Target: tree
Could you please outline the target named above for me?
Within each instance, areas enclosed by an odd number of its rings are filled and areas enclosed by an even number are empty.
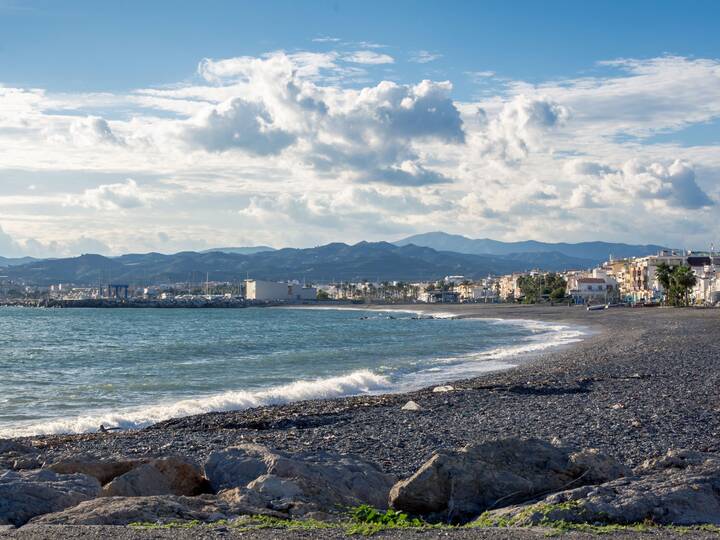
[[[697,283],[696,275],[690,266],[681,265],[675,268],[672,273],[671,280],[671,290],[674,290],[676,297],[676,305],[689,305],[689,296],[690,292]]]
[[[658,282],[663,288],[665,292],[665,298],[667,303],[670,303],[671,299],[670,292],[672,284],[672,280],[673,268],[664,261],[657,266],[655,274]]]
[[[545,297],[549,297],[555,300],[565,298],[566,282],[563,277],[555,273],[549,273],[542,275],[535,275],[521,276],[518,280],[518,285],[524,296],[524,303],[536,303],[540,301]]]

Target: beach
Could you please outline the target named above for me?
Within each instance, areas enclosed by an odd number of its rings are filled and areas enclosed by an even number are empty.
[[[581,448],[597,448],[632,467],[673,447],[706,452],[720,452],[720,309],[618,308],[590,312],[578,307],[552,306],[468,305],[423,306],[423,311],[450,313],[458,317],[521,319],[583,326],[590,332],[581,342],[540,352],[517,360],[517,367],[470,379],[444,381],[454,389],[435,393],[432,388],[403,394],[391,394],[308,401],[229,412],[221,412],[168,420],[141,430],[75,435],[37,436],[20,440],[40,450],[38,460],[52,463],[75,455],[143,457],[180,454],[203,462],[212,451],[243,443],[256,443],[287,452],[322,450],[355,455],[375,463],[384,471],[402,478],[411,474],[437,450],[509,437],[535,437]],[[401,410],[410,399],[421,407],[417,412]],[[380,306],[384,309],[409,309],[405,307]]]

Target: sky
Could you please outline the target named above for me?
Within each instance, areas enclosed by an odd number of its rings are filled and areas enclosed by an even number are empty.
[[[612,241],[701,249],[720,244],[720,3],[713,1],[393,1],[133,2],[36,1],[0,0],[0,256],[69,256],[84,253],[171,252],[233,246],[309,247],[335,241],[390,240],[435,230],[497,240]]]

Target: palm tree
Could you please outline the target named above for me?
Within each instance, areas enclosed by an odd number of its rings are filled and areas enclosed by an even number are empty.
[[[658,282],[663,288],[665,295],[666,304],[669,301],[669,296],[672,283],[672,277],[673,269],[666,262],[662,262],[657,266],[655,274]]]
[[[678,293],[678,296],[683,299],[684,305],[689,305],[689,294],[692,289],[697,283],[697,278],[694,272],[690,266],[681,265],[675,268],[672,273],[672,281]]]

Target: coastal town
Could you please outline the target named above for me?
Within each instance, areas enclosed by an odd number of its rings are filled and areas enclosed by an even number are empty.
[[[111,283],[98,285],[76,283],[62,283],[40,286],[0,277],[0,301],[6,304],[69,307],[244,307],[254,305],[331,302],[378,303],[560,303],[589,306],[604,305],[637,305],[650,306],[665,303],[695,306],[720,306],[720,253],[713,251],[701,252],[673,250],[663,250],[655,255],[612,259],[594,268],[548,272],[537,269],[473,279],[460,275],[449,275],[421,281],[381,281],[363,280],[312,284],[298,280],[276,281],[249,278],[237,281],[211,281],[209,273],[201,282],[142,284]],[[677,280],[672,272],[683,274]]]

